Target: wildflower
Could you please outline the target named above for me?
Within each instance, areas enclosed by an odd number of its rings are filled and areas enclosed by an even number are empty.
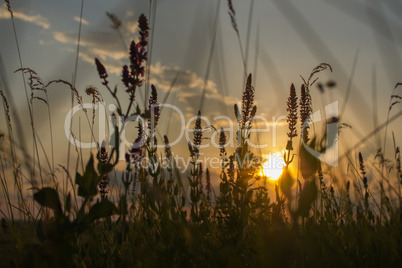
[[[98,188],[99,186],[99,192],[103,195],[108,193],[108,192],[107,188],[109,184],[110,178],[108,174],[106,174],[101,180],[99,183]],[[105,165],[109,162],[108,161],[109,157],[105,147],[105,143],[103,140],[101,147],[99,155],[99,159],[102,164]]]
[[[141,14],[138,21],[139,26],[140,30],[139,33],[141,37],[140,38],[140,43],[139,41],[140,46],[144,48],[147,46],[148,42],[147,43],[147,38],[149,34],[149,27],[147,19],[145,15],[143,14]]]
[[[300,120],[301,118],[303,140],[304,142],[308,141],[308,127],[309,129],[308,122],[309,118],[311,114],[311,99],[309,94],[306,90],[304,83],[301,87],[301,96],[299,106],[300,104]]]
[[[367,191],[368,186],[367,181],[368,183],[368,178],[367,180],[365,169],[364,162],[361,152],[359,152],[359,165],[360,171],[363,177],[362,179],[363,183],[364,186]]]
[[[243,129],[246,125],[246,124],[252,116],[252,111],[257,108],[255,107],[257,106],[253,106],[254,100],[254,89],[251,83],[252,83],[252,76],[250,73],[247,79],[245,92],[243,92],[242,103],[242,114],[243,118],[242,123],[242,127]],[[254,113],[255,115],[255,110]]]
[[[286,146],[286,150],[288,150],[288,158],[289,158],[290,151],[293,150],[293,144],[292,139],[297,136],[297,131],[296,126],[298,117],[297,116],[297,110],[298,106],[297,101],[297,97],[295,89],[294,84],[291,84],[290,90],[290,94],[288,98],[287,105],[287,111],[288,113],[287,118],[287,122],[289,127],[289,131],[287,134],[289,139]],[[287,159],[287,165],[290,164],[291,160]]]
[[[145,72],[145,67],[143,66],[144,62],[148,60],[147,56],[146,47],[148,43],[147,39],[149,34],[149,29],[148,22],[145,16],[142,13],[138,21],[140,30],[139,32],[140,36],[140,39],[138,43],[132,42],[130,46],[130,60],[131,64],[130,64],[132,80],[131,81],[133,88],[137,87],[142,85],[143,81],[144,80],[139,77],[143,77]],[[129,88],[128,88],[128,90],[134,90]]]
[[[294,84],[291,84],[290,90],[290,94],[287,103],[287,110],[288,114],[287,116],[287,120],[289,127],[288,137],[291,139],[297,136],[297,132],[296,125],[298,117],[297,114],[297,110],[298,106],[297,101],[298,100],[295,89]]]
[[[171,159],[172,155],[171,147],[170,147],[168,138],[165,134],[164,136],[165,150],[165,154],[168,159]]]
[[[145,143],[144,137],[143,127],[141,121],[139,121],[138,128],[138,136],[135,140],[130,151],[131,155],[130,155],[134,162],[136,163],[140,162],[143,156],[143,154],[142,149]]]
[[[219,145],[221,157],[225,155],[226,153],[225,147],[226,143],[226,136],[223,130],[223,128],[221,128],[220,132]]]
[[[108,75],[104,66],[99,60],[98,58],[95,58],[95,62],[99,76],[100,78],[104,80],[102,83],[103,85],[107,85],[108,83],[107,79],[105,79],[109,76]]]
[[[207,192],[207,197],[209,198],[211,191],[211,182],[209,170],[207,167],[206,172],[206,186],[205,188]]]
[[[230,157],[229,162],[229,167],[227,171],[227,174],[230,179],[230,181],[234,182],[235,172],[235,166],[234,162],[233,157]]]
[[[138,78],[141,76],[142,77],[144,76],[145,68],[143,65],[144,57],[145,56],[141,54],[139,50],[139,46],[134,42],[133,40],[130,46],[130,60],[131,64],[130,64],[132,80],[131,79],[133,87],[141,86],[143,82],[143,80]]]
[[[195,126],[193,130],[194,133],[192,150],[194,154],[195,154],[197,158],[199,153],[199,148],[202,140],[202,136],[201,117],[201,113],[202,112],[198,111],[197,120],[196,118]]]
[[[131,152],[130,156],[135,164],[141,161],[143,155],[142,148],[143,144],[141,142],[141,137],[137,137],[135,140],[133,145],[130,151]]]
[[[100,160],[102,164],[107,164],[108,160],[108,152],[107,152],[105,147],[105,143],[103,140],[100,152]]]
[[[108,191],[107,187],[109,184],[109,176],[105,176],[105,178],[100,181],[98,187],[99,185],[99,191],[101,195],[104,195],[108,193]]]
[[[160,115],[160,108],[158,103],[157,102],[157,91],[154,85],[151,85],[151,95],[149,101],[149,109],[151,113],[151,116],[153,116],[153,123],[152,121],[150,122],[154,124],[153,126],[150,126],[154,128],[157,126]]]
[[[122,75],[122,81],[127,88],[127,90],[125,91],[129,92],[130,90],[130,78],[131,80],[130,74],[128,68],[128,66],[126,65],[123,66]]]

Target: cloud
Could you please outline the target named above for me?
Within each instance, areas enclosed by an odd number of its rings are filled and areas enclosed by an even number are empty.
[[[230,96],[226,96],[219,88],[216,83],[211,80],[204,82],[204,78],[193,71],[189,70],[183,70],[175,66],[170,66],[157,62],[150,66],[150,84],[154,84],[160,94],[159,100],[161,101],[169,94],[167,101],[176,105],[189,116],[197,114],[201,101],[204,88],[204,98],[203,102],[202,113],[211,115],[214,113],[224,115],[232,116],[234,103],[240,101]],[[120,42],[116,42],[116,38],[119,38],[117,32],[112,30],[102,30],[104,31],[84,32],[81,37],[81,41],[80,58],[85,61],[93,65],[95,57],[100,59],[106,68],[109,75],[121,76],[122,66],[129,64],[128,51],[123,50]],[[76,45],[77,39],[76,33],[53,32],[53,37],[58,42],[69,45]]]
[[[88,62],[92,64],[94,63],[94,57],[99,58],[105,65],[109,74],[114,74],[119,75],[121,71],[122,64],[122,60],[127,58],[128,54],[126,51],[123,51],[121,43],[115,41],[118,37],[117,33],[113,31],[104,31],[100,32],[86,32],[82,35],[80,43],[81,49],[80,55],[81,59]],[[56,41],[61,43],[75,46],[77,42],[77,38],[76,33],[53,32],[53,37]]]
[[[138,27],[138,22],[136,21],[127,21],[123,24],[125,28],[128,32],[129,32],[133,34],[134,33],[137,31]]]
[[[188,70],[181,70],[177,67],[173,67],[161,64],[159,62],[151,66],[150,73],[150,83],[155,85],[157,89],[165,93],[170,91],[171,97],[169,99],[175,98],[174,104],[178,106],[183,111],[185,111],[186,118],[193,116],[197,113],[200,105],[203,88],[204,88],[204,104],[202,108],[202,113],[205,115],[227,115],[231,116],[234,103],[236,103],[235,99],[220,92],[217,85],[213,81],[209,80],[204,84],[204,79],[195,72]]]
[[[42,16],[38,14],[27,14],[20,10],[13,10],[14,19],[15,18],[28,22],[32,23],[45,29],[49,29],[51,25],[50,24],[47,18],[45,18]],[[0,19],[9,19],[12,17],[11,16],[5,4],[3,4],[1,9],[0,7]]]
[[[204,79],[200,77],[195,73],[189,70],[183,71],[179,70],[179,68],[175,67],[163,66],[159,62],[151,67],[151,77],[150,82],[157,84],[162,88],[167,91],[171,86],[172,81],[177,78],[174,86],[175,90],[179,90],[187,88],[192,89],[197,88],[202,89],[204,85]],[[217,94],[216,84],[211,81],[207,81],[205,86],[207,93]]]
[[[74,19],[74,21],[80,22],[80,19],[82,23],[82,24],[87,25],[89,25],[89,22],[86,20],[82,18],[82,21],[80,18],[80,17],[75,16]]]

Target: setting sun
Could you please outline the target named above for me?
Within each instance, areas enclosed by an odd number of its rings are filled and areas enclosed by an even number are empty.
[[[264,155],[264,161],[263,166],[260,172],[261,175],[266,177],[270,180],[278,180],[281,174],[282,174],[283,166],[285,166],[285,163],[283,158],[281,154],[279,153],[275,153],[268,155]]]

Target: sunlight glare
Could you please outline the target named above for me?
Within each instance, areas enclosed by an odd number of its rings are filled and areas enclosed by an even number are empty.
[[[269,155],[264,155],[264,162],[262,170],[260,171],[261,175],[266,177],[270,180],[275,181],[273,180],[278,180],[281,174],[282,174],[283,168],[285,164],[284,160],[281,154],[277,152]]]

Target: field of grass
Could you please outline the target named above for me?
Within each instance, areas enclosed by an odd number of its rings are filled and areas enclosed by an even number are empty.
[[[118,93],[108,81],[107,67],[97,58],[93,62],[104,87],[101,91],[109,94],[117,108],[114,117],[126,119],[130,116],[139,115],[144,119],[137,124],[138,133],[131,149],[125,152],[125,169],[119,160],[120,150],[119,127],[114,124],[114,147],[109,147],[102,141],[97,141],[97,148],[86,158],[78,148],[76,160],[69,154],[69,161],[77,161],[77,170],[73,173],[68,166],[59,165],[62,175],[56,173],[53,154],[57,154],[57,149],[51,151],[39,164],[18,147],[18,134],[13,131],[9,105],[5,96],[1,90],[8,130],[1,130],[0,151],[0,174],[2,203],[0,241],[0,266],[9,267],[284,267],[402,267],[402,177],[400,149],[393,134],[394,150],[388,158],[381,149],[377,152],[379,177],[367,177],[365,155],[358,153],[358,162],[348,161],[352,179],[337,180],[330,165],[316,158],[308,151],[325,152],[329,138],[348,126],[338,117],[331,117],[326,124],[336,124],[335,134],[325,130],[321,135],[312,122],[313,102],[310,92],[311,86],[334,87],[334,82],[321,85],[319,73],[333,71],[330,64],[322,63],[312,70],[311,75],[303,81],[299,90],[291,83],[288,98],[281,104],[287,107],[287,144],[283,154],[285,165],[278,180],[272,183],[274,189],[273,194],[268,190],[257,155],[249,143],[257,110],[255,103],[252,73],[246,75],[241,105],[234,105],[236,146],[232,153],[227,146],[227,133],[221,129],[213,130],[219,139],[219,145],[213,153],[219,160],[219,186],[214,190],[211,181],[211,167],[200,165],[203,141],[207,138],[201,110],[195,117],[192,139],[188,145],[189,167],[183,172],[178,167],[167,136],[162,140],[156,139],[161,111],[157,88],[151,84],[145,110],[141,110],[137,104],[137,89],[145,87],[147,69],[149,28],[147,16],[141,15],[138,20],[140,40],[131,42],[128,56],[130,65],[122,67],[122,87]],[[32,133],[34,152],[42,151],[42,145],[35,129],[32,111],[34,98],[48,106],[47,89],[52,84],[62,84],[71,89],[74,103],[82,104],[83,93],[91,97],[93,106],[102,101],[100,90],[90,86],[80,93],[71,82],[60,80],[43,82],[35,71],[22,66],[18,71],[22,73],[27,92],[27,101],[32,124],[24,129]],[[95,112],[88,108],[84,111],[90,129],[94,133]],[[391,96],[389,111],[397,108],[402,97],[396,93]],[[233,27],[238,35],[234,8],[229,4],[229,12]],[[52,171],[50,175],[41,175],[41,165]],[[118,181],[119,190],[112,191],[111,180]],[[109,14],[117,29],[121,21]],[[129,99],[128,106],[124,105],[122,98]],[[396,119],[388,114],[387,122]],[[28,190],[25,186],[27,180],[31,182]],[[45,97],[38,97],[37,92],[42,92]],[[380,189],[374,193],[374,185]],[[159,150],[156,145],[165,145]],[[48,115],[51,124],[50,109]]]

